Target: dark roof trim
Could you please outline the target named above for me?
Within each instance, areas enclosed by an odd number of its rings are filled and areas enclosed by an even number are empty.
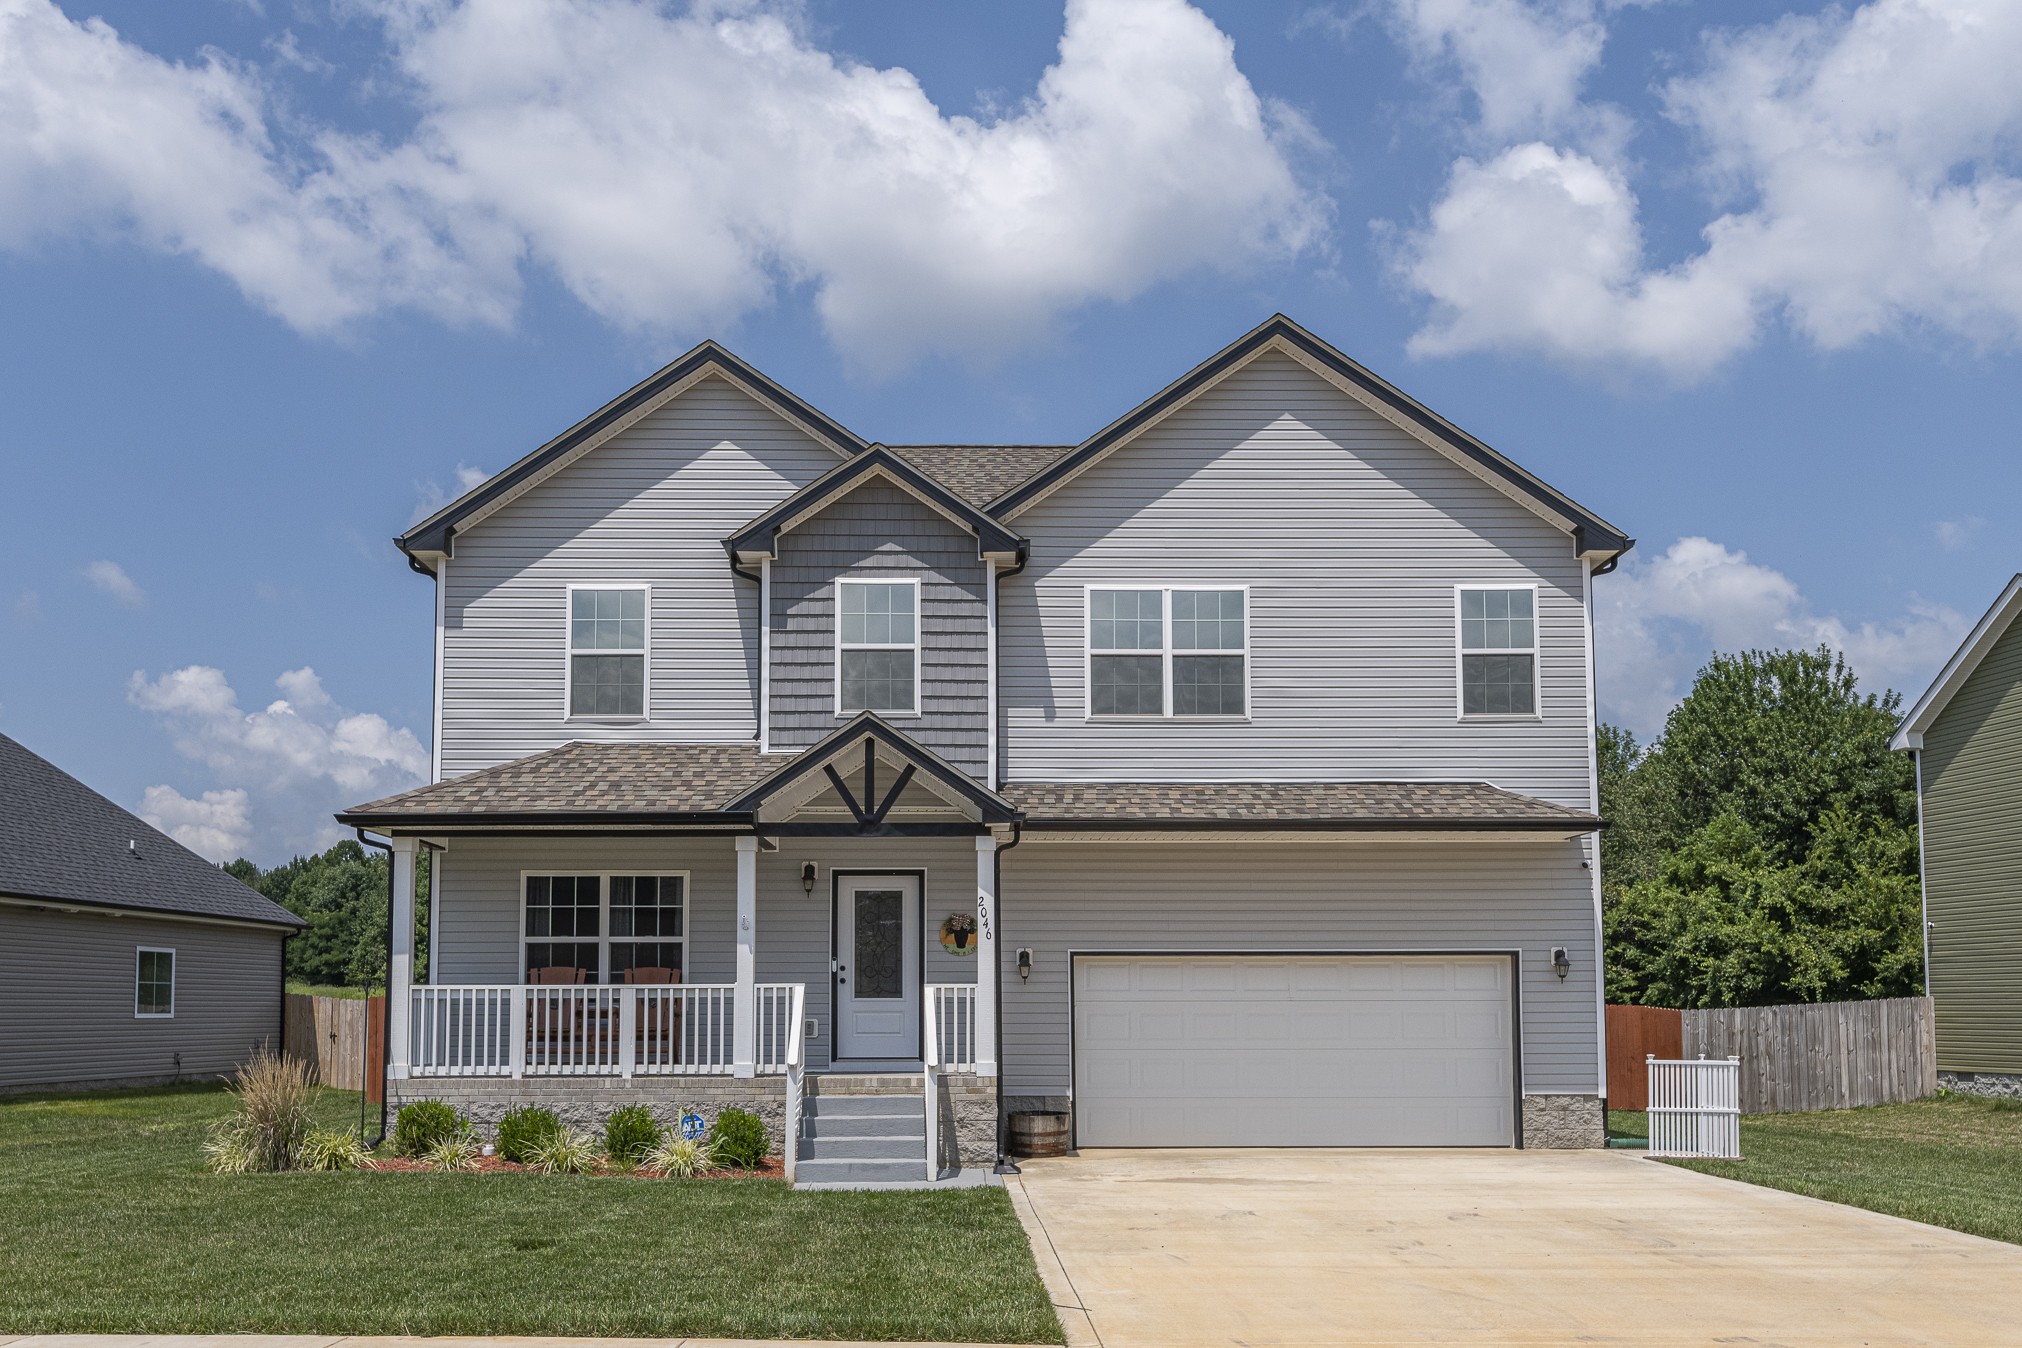
[[[437,813],[350,811],[335,816],[340,825],[380,830],[397,830],[404,834],[452,829],[463,823],[488,829],[517,826],[581,824],[585,826],[645,826],[666,827],[750,824],[750,814],[720,811],[634,811],[548,810],[487,812],[465,809],[441,811]]]
[[[1528,499],[1570,522],[1582,550],[1620,555],[1634,546],[1634,540],[1286,317],[1279,313],[1103,429],[1060,460],[990,503],[990,513],[1005,519],[1206,386],[1235,368],[1269,343],[1282,341],[1446,443]]]
[[[1373,819],[1352,817],[1331,819],[1213,818],[1204,817],[1138,818],[1108,820],[1067,817],[1028,816],[1022,826],[1029,832],[1205,832],[1228,831],[1255,832],[1334,832],[1544,833],[1556,835],[1580,834],[1609,827],[1607,821],[1574,815],[1563,819],[1438,818],[1434,819]]]
[[[270,928],[277,930],[305,929],[309,924],[306,920],[277,905],[272,905],[284,916],[274,918],[206,913],[182,909],[152,908],[126,903],[109,902],[92,899],[23,894],[8,892],[0,895],[0,903],[49,909],[59,911],[74,909],[115,916],[129,916],[142,919]]]
[[[784,499],[723,542],[734,563],[741,555],[774,555],[777,534],[791,521],[852,490],[868,476],[881,472],[938,510],[965,524],[977,536],[980,553],[1014,553],[1023,561],[1027,541],[974,504],[968,502],[886,445],[876,444],[859,453]]]
[[[1014,822],[1022,816],[1014,805],[870,711],[862,712],[812,746],[797,753],[794,759],[725,805],[726,810],[755,812],[764,802],[792,783],[829,765],[835,753],[867,737],[887,747],[972,803],[986,822]],[[767,832],[767,826],[759,823],[756,831]]]
[[[854,455],[867,447],[865,441],[712,341],[705,341],[573,426],[395,539],[402,552],[448,552],[455,527],[473,512],[499,499],[527,479],[639,410],[675,386],[711,367],[784,407],[842,453]]]

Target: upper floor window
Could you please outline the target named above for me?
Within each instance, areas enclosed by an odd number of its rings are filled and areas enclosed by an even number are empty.
[[[174,1014],[174,983],[175,949],[139,947],[136,952],[135,1017],[140,1018],[171,1018]]]
[[[837,712],[844,715],[866,710],[883,713],[914,714],[918,712],[919,616],[919,586],[916,580],[888,581],[843,580],[838,582]]]
[[[1536,599],[1534,586],[1462,588],[1458,591],[1460,709],[1463,716],[1536,716]]]
[[[1245,588],[1091,587],[1088,591],[1088,715],[1095,717],[1241,717],[1248,714],[1247,593]]]
[[[568,714],[573,717],[639,718],[645,716],[646,690],[648,590],[644,587],[569,587],[568,670]]]

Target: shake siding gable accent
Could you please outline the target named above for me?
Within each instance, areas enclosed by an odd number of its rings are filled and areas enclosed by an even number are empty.
[[[579,740],[727,741],[755,739],[758,644],[757,586],[731,575],[719,540],[834,465],[836,455],[721,378],[704,381],[458,537],[443,581],[441,776],[448,778]],[[565,718],[566,585],[640,582],[651,586],[649,720],[620,726]]]
[[[772,620],[771,748],[781,751],[805,748],[844,723],[836,708],[835,582],[841,578],[920,580],[920,715],[889,718],[907,734],[981,780],[987,771],[988,641],[987,571],[973,536],[903,490],[883,482],[868,482],[778,538],[778,554],[771,566]]]
[[[233,1071],[261,1043],[279,1041],[281,929],[75,913],[0,904],[0,1091],[29,1086],[215,1077]],[[174,1016],[135,1016],[136,947],[176,950]]]
[[[1598,1093],[1595,957],[1589,893],[1580,842],[1530,843],[1058,843],[1029,839],[1003,859],[1004,1045],[1007,1096],[1061,1096],[1071,1090],[1069,952],[1453,952],[1517,950],[1525,1090],[1528,1094]],[[1553,945],[1568,947],[1573,969],[1562,983],[1551,970],[1548,953]],[[1021,981],[1013,961],[1020,946],[1034,951],[1032,975]]]
[[[1022,514],[1017,523],[1031,541],[1030,563],[999,590],[999,713],[1005,727],[1005,780],[1479,780],[1579,809],[1591,802],[1583,572],[1569,535],[1437,454],[1289,358],[1266,354]],[[1086,721],[1084,587],[1091,584],[1189,584],[1250,586],[1251,713],[1246,723]],[[1538,588],[1539,720],[1469,722],[1456,716],[1455,586],[1535,584]]]
[[[1930,992],[1935,1002],[1938,1068],[1952,1071],[2022,1073],[2022,786],[2022,621],[2004,632],[1924,734],[1921,764],[1925,886],[1929,939]]]

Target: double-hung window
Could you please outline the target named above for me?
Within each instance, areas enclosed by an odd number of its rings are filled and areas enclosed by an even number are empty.
[[[524,877],[523,967],[528,981],[598,983],[631,981],[627,976],[636,970],[654,970],[653,981],[667,981],[661,970],[678,980],[684,967],[686,876],[679,874],[529,874]]]
[[[572,717],[642,719],[646,713],[648,625],[648,590],[642,586],[610,587],[570,586],[568,593],[568,714]]]
[[[1466,588],[1458,589],[1458,648],[1460,711],[1463,716],[1536,716],[1536,594],[1534,586]]]
[[[1090,587],[1087,593],[1088,713],[1091,717],[1165,717],[1238,718],[1248,715],[1247,590],[1241,587],[1146,587]]]
[[[136,953],[135,1018],[172,1018],[174,1014],[174,982],[175,950],[171,948],[137,947]]]
[[[837,713],[846,715],[862,711],[909,715],[918,713],[919,654],[919,584],[915,580],[881,581],[844,579],[837,582],[838,641],[836,683]]]

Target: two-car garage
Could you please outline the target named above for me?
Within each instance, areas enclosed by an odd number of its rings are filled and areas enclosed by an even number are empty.
[[[1074,1114],[1079,1146],[1510,1146],[1516,1144],[1517,1045],[1512,958],[1509,954],[1232,953],[1082,953],[1072,959]]]

